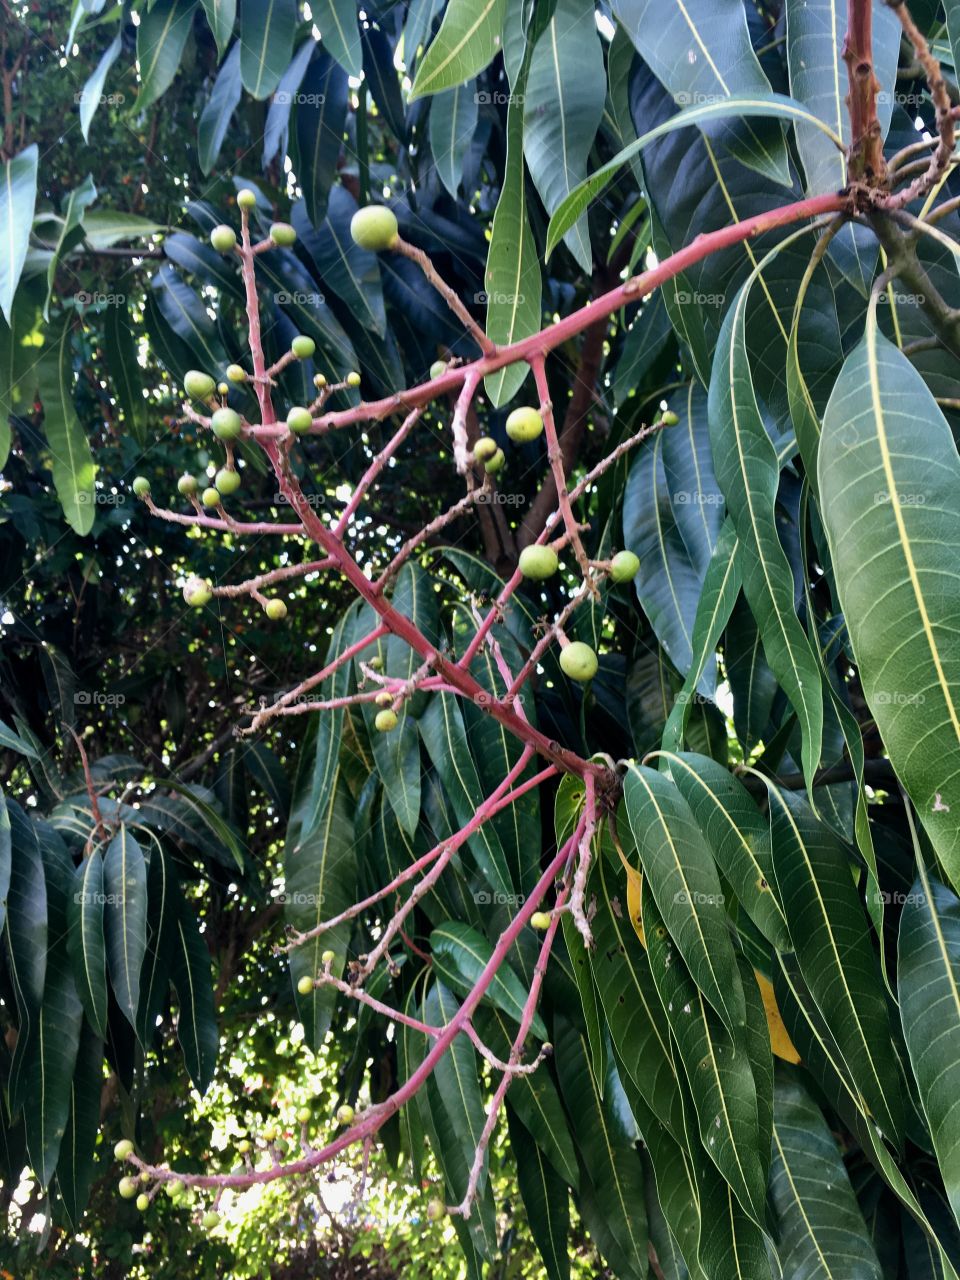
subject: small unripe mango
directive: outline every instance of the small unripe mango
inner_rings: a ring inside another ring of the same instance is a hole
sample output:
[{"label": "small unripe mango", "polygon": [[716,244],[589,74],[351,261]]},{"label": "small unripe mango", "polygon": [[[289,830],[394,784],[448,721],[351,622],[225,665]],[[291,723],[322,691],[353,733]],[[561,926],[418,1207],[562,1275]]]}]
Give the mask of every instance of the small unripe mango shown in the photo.
[{"label": "small unripe mango", "polygon": [[640,560],[634,553],[627,550],[622,550],[613,556],[610,566],[610,575],[614,582],[621,583],[633,580],[640,568]]},{"label": "small unripe mango", "polygon": [[304,975],[298,980],[297,987],[298,993],[302,996],[308,996],[314,991],[314,980],[308,975]]},{"label": "small unripe mango", "polygon": [[677,425],[679,419],[677,414],[671,410],[667,410],[662,415],[661,420],[665,425],[670,426]]},{"label": "small unripe mango", "polygon": [[115,1144],[114,1151],[115,1158],[119,1160],[125,1160],[134,1152],[134,1145],[132,1141],[128,1139],[121,1139]]},{"label": "small unripe mango", "polygon": [[278,222],[271,225],[269,235],[272,242],[279,247],[291,247],[296,243],[297,235],[295,230],[290,224]]},{"label": "small unripe mango", "polygon": [[139,1181],[135,1178],[130,1176],[121,1178],[118,1184],[118,1190],[121,1197],[125,1199],[133,1199],[139,1192]]},{"label": "small unripe mango", "polygon": [[296,1118],[300,1124],[305,1124],[309,1123],[312,1117],[312,1112],[310,1108],[306,1106],[301,1106],[296,1113]]},{"label": "small unripe mango", "polygon": [[282,620],[287,616],[288,610],[286,603],[280,598],[275,597],[268,600],[265,609],[267,616],[272,620]]},{"label": "small unripe mango", "polygon": [[446,1214],[446,1208],[442,1201],[438,1199],[431,1199],[428,1204],[426,1212],[428,1220],[435,1221],[440,1221]]},{"label": "small unripe mango", "polygon": [[196,370],[189,370],[184,377],[184,390],[189,398],[201,401],[205,400],[214,392],[216,384],[214,378],[204,372]]},{"label": "small unripe mango", "polygon": [[132,483],[132,489],[135,495],[140,498],[144,498],[150,494],[151,490],[150,480],[143,476],[136,476]]},{"label": "small unripe mango", "polygon": [[474,457],[478,462],[485,463],[495,456],[498,451],[498,447],[496,441],[490,437],[482,437],[474,443],[473,451]]},{"label": "small unripe mango", "polygon": [[316,345],[314,340],[308,336],[304,335],[298,335],[292,341],[291,346],[291,350],[295,357],[299,359],[307,359],[313,356],[316,349]]},{"label": "small unripe mango", "polygon": [[530,919],[530,923],[533,928],[539,931],[545,931],[550,927],[551,921],[551,917],[549,913],[540,911],[533,913]]},{"label": "small unripe mango", "polygon": [[235,469],[221,468],[216,474],[214,483],[217,489],[221,494],[229,496],[234,493],[240,488],[241,482],[241,477]]},{"label": "small unripe mango", "polygon": [[221,407],[214,412],[211,417],[211,426],[214,433],[220,440],[231,440],[237,438],[242,432],[242,420],[236,411],[228,407]]},{"label": "small unripe mango", "polygon": [[501,470],[505,463],[505,455],[503,450],[498,448],[494,454],[484,465],[485,471],[489,474],[495,474]]},{"label": "small unripe mango", "polygon": [[525,443],[537,439],[543,431],[544,427],[543,420],[538,410],[529,406],[524,406],[513,410],[508,417],[506,423],[506,432],[509,438],[517,443]]},{"label": "small unripe mango", "polygon": [[579,682],[585,682],[593,678],[598,668],[598,657],[592,648],[583,642],[575,641],[566,646],[561,652],[559,661],[562,671],[570,678]]},{"label": "small unripe mango", "polygon": [[310,430],[313,421],[311,412],[307,407],[295,406],[289,410],[286,421],[289,429],[293,432],[299,434]]},{"label": "small unripe mango", "polygon": [[429,375],[431,380],[441,377],[447,371],[447,363],[441,360],[433,363],[430,368]]},{"label": "small unripe mango", "polygon": [[209,1231],[216,1229],[220,1222],[220,1218],[218,1213],[212,1210],[207,1210],[202,1217],[202,1226]]},{"label": "small unripe mango", "polygon": [[256,207],[257,201],[256,193],[252,189],[244,188],[238,192],[237,199],[238,206],[249,211]]},{"label": "small unripe mango", "polygon": [[358,246],[372,252],[380,252],[391,248],[396,242],[398,235],[398,224],[395,214],[385,206],[370,205],[358,210],[352,217],[350,227],[351,237]]},{"label": "small unripe mango", "polygon": [[177,485],[178,492],[185,497],[190,497],[196,494],[199,488],[199,484],[196,478],[189,474],[185,474],[179,478]]},{"label": "small unripe mango", "polygon": [[149,1197],[145,1192],[138,1195],[136,1202],[136,1206],[139,1212],[144,1212],[149,1208],[150,1202]]},{"label": "small unripe mango", "polygon": [[384,709],[377,713],[374,723],[377,731],[383,733],[390,732],[396,728],[398,723],[398,718],[395,712],[390,709]]},{"label": "small unripe mango", "polygon": [[325,968],[333,964],[336,957],[334,951],[328,949],[323,952],[321,956],[321,961]]},{"label": "small unripe mango", "polygon": [[225,224],[220,224],[211,231],[210,240],[212,247],[220,253],[230,253],[236,245],[237,239],[236,234],[232,227]]},{"label": "small unripe mango", "polygon": [[204,489],[201,498],[202,506],[209,508],[215,508],[220,504],[221,496],[218,490],[211,486]]},{"label": "small unripe mango", "polygon": [[186,604],[196,607],[201,607],[207,604],[213,596],[210,582],[195,576],[190,576],[184,586],[183,593]]},{"label": "small unripe mango", "polygon": [[355,1109],[347,1103],[339,1107],[336,1113],[336,1119],[338,1124],[346,1126],[352,1124],[355,1118]]},{"label": "small unripe mango", "polygon": [[230,364],[227,368],[226,373],[227,379],[232,382],[239,383],[244,383],[247,378],[246,372],[240,364]]},{"label": "small unripe mango", "polygon": [[533,544],[524,548],[519,557],[518,566],[521,573],[524,577],[534,580],[544,580],[552,576],[557,572],[559,565],[559,559],[557,553],[551,547]]},{"label": "small unripe mango", "polygon": [[361,376],[359,372],[355,371],[349,371],[345,380],[348,386],[354,388],[359,387],[361,383]]}]

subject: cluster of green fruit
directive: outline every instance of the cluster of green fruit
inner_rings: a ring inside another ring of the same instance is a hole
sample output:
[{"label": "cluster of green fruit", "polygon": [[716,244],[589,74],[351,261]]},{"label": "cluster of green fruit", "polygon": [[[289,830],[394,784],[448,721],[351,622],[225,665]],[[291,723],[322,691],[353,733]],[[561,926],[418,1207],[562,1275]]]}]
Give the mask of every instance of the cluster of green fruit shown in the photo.
[{"label": "cluster of green fruit", "polygon": [[[150,1174],[145,1171],[137,1177],[123,1176],[118,1183],[118,1192],[123,1199],[135,1199],[137,1209],[144,1213],[149,1207],[151,1198],[143,1189],[151,1180]],[[192,1194],[188,1193],[183,1182],[177,1178],[166,1182],[165,1189],[168,1196],[176,1203],[192,1203]],[[115,1144],[114,1157],[122,1162],[128,1160],[134,1152],[134,1143],[128,1139],[122,1139]],[[206,1230],[213,1230],[220,1222],[219,1214],[213,1210],[206,1210],[202,1216],[202,1224]]]}]

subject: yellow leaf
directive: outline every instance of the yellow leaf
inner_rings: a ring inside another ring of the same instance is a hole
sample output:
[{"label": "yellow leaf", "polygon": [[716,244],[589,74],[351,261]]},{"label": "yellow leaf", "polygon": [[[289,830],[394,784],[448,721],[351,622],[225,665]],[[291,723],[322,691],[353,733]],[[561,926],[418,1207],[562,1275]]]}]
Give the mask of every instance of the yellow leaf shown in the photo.
[{"label": "yellow leaf", "polygon": [[801,1060],[790,1038],[780,1013],[772,984],[763,974],[756,970],[755,975],[761,994],[766,1015],[772,1051],[775,1055],[788,1062],[798,1064]]}]

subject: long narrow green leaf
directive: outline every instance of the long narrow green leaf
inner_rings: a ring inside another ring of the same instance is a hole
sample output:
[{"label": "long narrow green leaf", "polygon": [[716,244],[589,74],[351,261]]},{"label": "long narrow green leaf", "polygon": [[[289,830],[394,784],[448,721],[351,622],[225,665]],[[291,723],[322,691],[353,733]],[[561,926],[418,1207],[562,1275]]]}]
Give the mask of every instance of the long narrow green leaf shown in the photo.
[{"label": "long narrow green leaf", "polygon": [[165,93],[178,70],[197,5],[197,0],[154,0],[153,4],[141,13],[137,33],[137,58],[140,76],[140,88],[135,105],[138,111],[143,111]]},{"label": "long narrow green leaf", "polygon": [[869,309],[865,337],[847,358],[824,415],[819,461],[821,505],[838,591],[863,690],[892,762],[955,889],[960,882],[960,709],[955,692],[960,685],[960,633],[953,622],[960,607],[960,585],[953,567],[960,548],[960,461],[949,425],[911,361],[879,333],[875,308]]},{"label": "long narrow green leaf", "polygon": [[745,1023],[745,1004],[724,908],[724,898],[713,857],[684,798],[670,780],[646,766],[631,765],[625,777],[624,792],[627,812],[646,883],[677,948],[689,968],[694,982],[731,1031]]},{"label": "long narrow green leaf", "polygon": [[257,100],[266,99],[276,89],[291,59],[298,18],[298,8],[294,0],[243,0],[240,13],[241,75],[244,88]]},{"label": "long narrow green leaf", "polygon": [[506,0],[449,0],[441,26],[418,66],[411,92],[412,99],[453,87],[478,74],[495,56],[501,44]]},{"label": "long narrow green leaf", "polygon": [[13,300],[25,261],[36,200],[37,184],[38,148],[34,143],[12,158],[4,162],[0,174],[0,307],[7,324],[12,324]]},{"label": "long narrow green leaf", "polygon": [[104,923],[107,963],[112,987],[121,1010],[131,1025],[135,1026],[140,990],[140,974],[146,946],[147,885],[146,866],[140,846],[124,825],[110,843],[103,859]]},{"label": "long narrow green leaf", "polygon": [[74,879],[74,890],[68,906],[68,950],[75,977],[77,989],[88,1019],[102,1039],[106,1036],[108,1002],[104,926],[104,912],[103,861],[99,852],[95,849],[77,867]]}]

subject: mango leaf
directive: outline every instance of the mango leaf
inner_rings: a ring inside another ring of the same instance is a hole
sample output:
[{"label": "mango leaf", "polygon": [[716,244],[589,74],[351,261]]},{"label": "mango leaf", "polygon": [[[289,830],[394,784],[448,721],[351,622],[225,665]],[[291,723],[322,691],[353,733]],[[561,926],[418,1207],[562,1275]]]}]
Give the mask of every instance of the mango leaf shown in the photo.
[{"label": "mango leaf", "polygon": [[18,1035],[9,1073],[8,1090],[10,1115],[15,1115],[23,1103],[23,1069],[27,1051],[39,1022],[41,1002],[43,997],[48,951],[48,910],[46,880],[34,825],[15,802],[7,800],[7,809],[11,830],[11,873],[7,899],[6,927],[7,963],[18,1012]]},{"label": "mango leaf", "polygon": [[[549,214],[553,214],[586,176],[586,162],[602,117],[605,97],[603,56],[592,0],[558,0],[553,16],[533,48],[524,89],[523,146],[529,172]],[[564,243],[584,270],[590,272],[593,263],[586,218],[579,219],[564,235]]]},{"label": "mango leaf", "polygon": [[176,939],[176,930],[180,896],[174,868],[162,845],[157,840],[150,855],[147,873],[147,939],[140,979],[140,995],[136,1025],[138,1039],[145,1048],[152,1046],[156,1033],[156,1021],[163,1011],[169,988],[170,964]]},{"label": "mango leaf", "polygon": [[[510,1087],[508,1102],[508,1116],[513,1110],[554,1169],[566,1184],[576,1189],[579,1183],[579,1170],[575,1149],[558,1091],[545,1063],[537,1071],[516,1076]],[[499,1010],[479,1007],[474,1016],[474,1021],[485,1043],[504,1061],[508,1058],[516,1030]]]},{"label": "mango leaf", "polygon": [[357,10],[355,0],[320,0],[311,6],[314,20],[320,32],[324,46],[348,74],[356,79],[360,78],[362,70],[361,45],[357,22]]},{"label": "mango leaf", "polygon": [[0,747],[7,750],[12,750],[30,759],[39,760],[40,752],[2,721],[0,721]]},{"label": "mango leaf", "polygon": [[37,1023],[32,1025],[22,1060],[24,1123],[30,1162],[42,1187],[49,1185],[57,1164],[70,1109],[71,1091],[83,1018],[67,948],[67,908],[73,884],[73,862],[58,832],[45,822],[36,823],[46,885],[49,933],[49,944],[42,1000]]},{"label": "mango leaf", "polygon": [[463,162],[477,125],[478,115],[477,86],[475,79],[436,94],[431,102],[429,118],[429,134],[430,148],[438,175],[445,188],[456,200],[463,172]]},{"label": "mango leaf", "polygon": [[81,1029],[75,1068],[70,1088],[69,1111],[56,1170],[56,1181],[65,1209],[75,1230],[78,1226],[88,1200],[95,1173],[95,1144],[100,1122],[100,1109],[103,1079],[103,1045],[99,1037],[85,1021]]},{"label": "mango leaf", "polygon": [[739,555],[739,540],[732,520],[728,517],[722,528],[704,578],[693,626],[691,641],[692,661],[681,688],[677,693],[663,729],[662,744],[665,751],[679,749],[685,736],[690,713],[699,696],[696,689],[709,662],[715,658],[718,642],[734,610],[740,590],[742,578]]},{"label": "mango leaf", "polygon": [[[508,344],[529,336],[539,328],[541,314],[541,277],[538,252],[529,223],[523,152],[523,110],[519,102],[510,100],[507,117],[507,152],[503,183],[494,216],[484,278],[487,297],[486,333],[496,344]],[[495,408],[505,404],[515,396],[526,377],[527,370],[522,363],[506,367],[485,377],[484,386]]]},{"label": "mango leaf", "polygon": [[752,920],[775,948],[784,951],[792,949],[784,913],[777,897],[773,871],[769,824],[742,783],[724,767],[708,757],[694,753],[675,754],[663,752],[656,757],[668,766],[672,779],[689,806],[695,820],[711,848],[721,870]]},{"label": "mango leaf", "polygon": [[280,81],[269,105],[263,131],[263,148],[261,160],[262,167],[266,169],[279,152],[286,156],[289,137],[289,121],[295,97],[317,46],[316,40],[309,36],[302,41]]},{"label": "mango leaf", "polygon": [[[585,1037],[581,1031],[561,1015],[555,1015],[555,1058],[563,1097],[583,1165],[578,1205],[595,1243],[620,1276],[645,1280],[647,1254],[646,1223],[643,1208],[643,1168],[628,1124],[629,1112],[616,1104],[612,1079],[604,1082],[603,1091],[591,1068]],[[609,1071],[615,1073],[611,1058]]]},{"label": "mango leaf", "polygon": [[[666,0],[666,4],[649,0],[615,0],[614,12],[629,34],[641,56],[678,104],[713,102],[738,94],[762,96],[771,89],[754,52],[744,9],[736,0]],[[723,130],[719,136],[726,149],[748,166],[782,184],[790,185],[790,174],[782,131],[747,128],[737,131]]]},{"label": "mango leaf", "polygon": [[[428,1132],[432,1131],[434,1150],[453,1198],[459,1203],[466,1191],[469,1174],[485,1120],[485,1111],[479,1083],[476,1051],[465,1036],[458,1036],[440,1060],[429,1079],[421,1110]],[[492,1257],[496,1247],[496,1232],[492,1197],[485,1161],[478,1186],[479,1194],[461,1236],[468,1239],[483,1257]],[[445,1026],[456,1014],[460,1006],[452,992],[441,982],[435,982],[425,994],[422,1005],[422,1019],[431,1026]]]},{"label": "mango leaf", "polygon": [[686,388],[670,397],[669,406],[678,415],[679,423],[662,433],[662,454],[665,477],[673,516],[695,572],[702,577],[706,572],[724,521],[724,501],[714,470],[710,447],[706,394],[698,382],[692,379]]},{"label": "mango leaf", "polygon": [[740,538],[744,591],[761,631],[766,658],[781,683],[799,719],[803,736],[802,751],[803,772],[810,787],[819,762],[823,727],[822,687],[818,665],[795,611],[793,574],[779,538],[775,510],[781,464],[758,407],[746,339],[746,306],[752,286],[765,266],[778,254],[779,246],[754,269],[723,321],[715,356],[709,396],[710,437],[717,474]]},{"label": "mango leaf", "polygon": [[597,862],[597,908],[591,923],[596,945],[589,955],[614,1049],[628,1074],[652,1115],[679,1141],[684,1141],[683,1124],[668,1022],[651,973],[649,959],[630,921],[627,897],[613,862],[604,857]]},{"label": "mango leaf", "polygon": [[137,30],[136,44],[140,78],[140,88],[135,104],[136,111],[143,111],[163,95],[171,84],[180,64],[187,38],[190,33],[197,0],[155,0],[154,4],[142,12]]},{"label": "mango leaf", "polygon": [[950,428],[929,390],[908,359],[878,332],[875,308],[869,309],[865,336],[848,357],[825,410],[818,466],[822,514],[841,603],[864,694],[892,762],[955,889],[960,883],[960,831],[954,817],[960,810],[960,715],[955,692],[960,684],[960,638],[951,621],[960,605],[960,587],[951,568],[960,543],[960,464]]},{"label": "mango leaf", "polygon": [[94,849],[77,867],[74,879],[74,891],[68,904],[68,951],[81,1001],[89,1022],[103,1040],[106,1036],[108,1002],[104,926],[103,861],[99,851]]},{"label": "mango leaf", "polygon": [[806,121],[835,139],[831,129],[790,97],[769,92],[763,97],[723,97],[699,105],[686,107],[675,115],[641,135],[572,190],[554,211],[548,228],[546,250],[548,256],[589,205],[609,184],[621,168],[653,141],[676,130],[722,118],[768,116],[794,121]]},{"label": "mango leaf", "polygon": [[954,1216],[960,1218],[960,1126],[957,1113],[960,1081],[960,899],[930,876],[921,863],[918,877],[906,899],[900,920],[897,971],[900,1014],[909,1055],[946,1191]]},{"label": "mango leaf", "polygon": [[[847,147],[850,141],[849,116],[845,101],[849,86],[847,67],[841,56],[847,31],[847,7],[843,0],[786,0],[787,41],[786,48],[791,95],[831,128]],[[810,195],[838,190],[847,184],[845,154],[809,123],[798,122],[796,128],[797,143],[806,176],[806,192]],[[893,12],[883,6],[873,15],[872,54],[874,69],[881,91],[878,95],[877,112],[882,134],[886,135],[892,115],[901,30]]]},{"label": "mango leaf", "polygon": [[508,1111],[511,1146],[517,1160],[517,1183],[531,1233],[541,1257],[548,1280],[568,1280],[570,1269],[568,1245],[569,1221],[569,1192],[566,1184],[552,1167],[520,1121]]},{"label": "mango leaf", "polygon": [[145,861],[139,845],[123,824],[108,846],[103,860],[104,924],[107,964],[112,987],[121,1010],[131,1025],[135,1026],[140,989],[140,975],[146,945],[147,882]]},{"label": "mango leaf", "polygon": [[86,243],[93,249],[102,249],[111,247],[119,243],[137,239],[148,238],[165,229],[164,225],[125,211],[106,209],[100,210],[94,209],[85,211],[83,222]]},{"label": "mango leaf", "polygon": [[81,90],[79,108],[79,117],[82,135],[85,143],[89,141],[89,132],[93,117],[104,96],[103,91],[106,77],[121,51],[122,45],[122,32],[118,32],[113,41],[109,44]]},{"label": "mango leaf", "polygon": [[[435,970],[442,981],[462,996],[468,996],[493,954],[493,948],[481,934],[463,922],[449,921],[433,930],[430,936],[430,947]],[[518,1025],[522,1017],[526,996],[523,985],[508,965],[500,964],[486,993],[486,998]],[[533,1035],[542,1040],[548,1040],[547,1028],[538,1012],[534,1017],[530,1030]]]},{"label": "mango leaf", "polygon": [[138,444],[142,446],[147,442],[148,406],[143,396],[136,347],[130,314],[126,303],[109,306],[104,314],[104,340],[106,357],[117,399],[123,415],[124,424],[132,433]]},{"label": "mango leaf", "polygon": [[216,43],[219,55],[222,58],[231,38],[236,16],[237,0],[201,0],[202,5],[207,21]]},{"label": "mango leaf", "polygon": [[202,112],[198,127],[198,154],[201,170],[207,176],[216,164],[228,127],[241,98],[242,88],[240,74],[241,43],[237,41],[220,67],[209,98]]},{"label": "mango leaf", "polygon": [[213,376],[223,376],[228,362],[226,354],[214,323],[196,292],[184,281],[173,265],[165,261],[152,278],[151,285],[164,318],[178,338],[185,344],[198,363],[198,367],[209,370]]},{"label": "mango leaf", "polygon": [[296,168],[310,220],[317,227],[323,220],[342,145],[347,109],[348,75],[328,53],[320,52],[309,64],[300,86],[295,117],[296,152],[295,156]]},{"label": "mango leaf", "polygon": [[178,1010],[176,1025],[177,1035],[188,1073],[196,1089],[203,1094],[213,1078],[219,1046],[219,1041],[211,973],[210,955],[200,931],[192,908],[180,894],[175,921],[172,930],[172,949],[170,963],[170,976],[177,996]]},{"label": "mango leaf", "polygon": [[243,0],[240,13],[241,77],[244,89],[259,101],[269,97],[277,87],[291,59],[298,18],[298,8],[294,0]]},{"label": "mango leaf", "polygon": [[[442,781],[458,824],[464,824],[470,821],[484,797],[472,757],[458,700],[453,694],[434,694],[419,722],[420,732],[428,753]],[[497,833],[489,824],[484,824],[469,839],[468,846],[491,889],[509,895],[515,892],[504,849]]]},{"label": "mango leaf", "polygon": [[642,916],[651,970],[677,1046],[677,1059],[686,1075],[695,1114],[695,1133],[693,1117],[685,1118],[689,1144],[698,1135],[704,1151],[734,1193],[742,1209],[758,1224],[765,1223],[764,1206],[770,1148],[763,1143],[759,1099],[761,1084],[755,1079],[744,1037],[744,1022],[733,1037],[705,1002],[682,959],[676,953],[652,894],[643,892]]},{"label": "mango leaf", "polygon": [[[685,546],[671,506],[663,459],[663,433],[658,433],[642,446],[630,471],[624,494],[622,515],[625,547],[640,557],[641,567],[633,583],[637,598],[657,637],[681,675],[687,675],[693,660],[692,633],[701,596],[705,573],[696,572]],[[700,680],[701,692],[709,697],[715,684],[715,662],[711,655]]]},{"label": "mango leaf", "polygon": [[902,1141],[904,1118],[901,1078],[891,1038],[879,966],[871,945],[866,918],[851,876],[851,864],[836,835],[825,825],[818,822],[802,798],[769,785],[774,873],[800,971],[842,1056],[842,1060],[880,1128],[896,1144]]},{"label": "mango leaf", "polygon": [[646,766],[630,765],[624,781],[625,804],[646,884],[695,983],[731,1032],[746,1021],[745,1003],[724,908],[724,898],[713,857],[686,801],[670,780]]},{"label": "mango leaf", "polygon": [[440,28],[419,64],[410,95],[412,99],[451,88],[476,75],[494,58],[500,47],[507,0],[449,0]]},{"label": "mango leaf", "polygon": [[34,144],[3,163],[0,196],[0,267],[0,307],[7,324],[12,324],[13,299],[25,262],[34,212],[37,188],[38,147]]},{"label": "mango leaf", "polygon": [[10,819],[2,789],[0,789],[0,933],[5,922],[7,898],[11,877],[12,847],[12,836]]},{"label": "mango leaf", "polygon": [[54,483],[66,520],[77,533],[84,535],[92,528],[95,516],[94,476],[95,466],[87,438],[77,418],[73,398],[73,379],[71,331],[65,323],[45,350],[38,365],[44,414],[43,426],[52,457],[52,472]]},{"label": "mango leaf", "polygon": [[59,227],[56,242],[47,271],[47,294],[43,311],[43,319],[49,321],[49,308],[52,297],[57,266],[61,260],[83,237],[82,222],[85,208],[96,199],[97,192],[90,174],[70,192]]},{"label": "mango leaf", "polygon": [[835,1139],[821,1112],[798,1083],[783,1076],[778,1078],[774,1099],[773,1156],[771,1170],[771,1194],[779,1219],[778,1253],[784,1276],[804,1275],[843,1278],[847,1280],[881,1280],[881,1270]]}]

